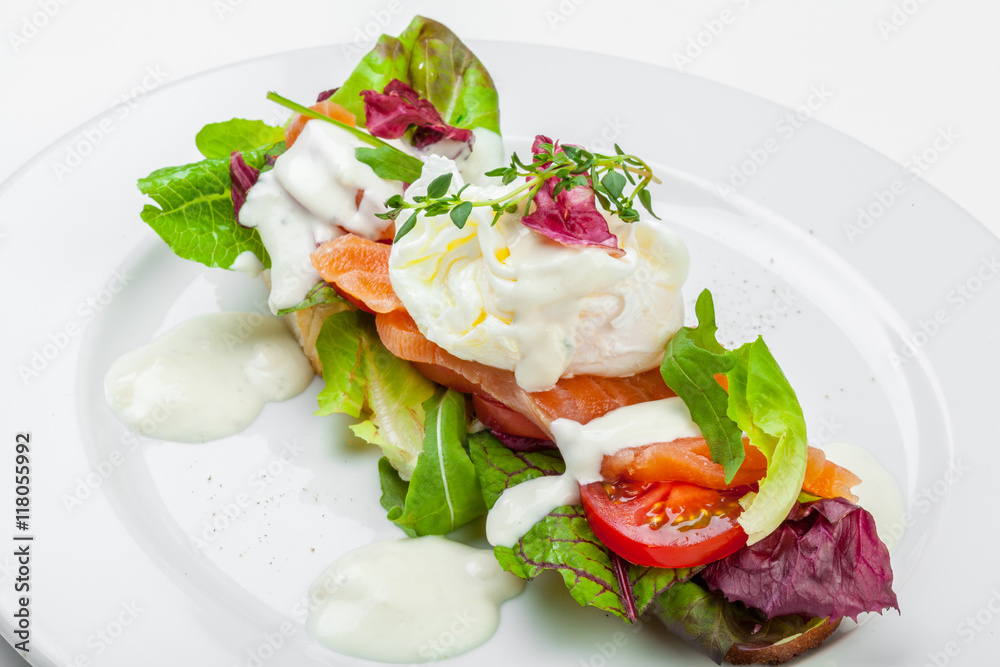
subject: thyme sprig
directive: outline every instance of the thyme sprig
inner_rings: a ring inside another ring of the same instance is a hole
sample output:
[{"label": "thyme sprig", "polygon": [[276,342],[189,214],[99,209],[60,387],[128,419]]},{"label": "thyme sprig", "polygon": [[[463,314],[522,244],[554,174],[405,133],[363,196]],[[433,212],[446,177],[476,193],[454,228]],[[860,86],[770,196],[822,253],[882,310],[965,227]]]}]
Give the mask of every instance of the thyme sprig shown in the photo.
[{"label": "thyme sprig", "polygon": [[490,207],[494,213],[492,224],[496,223],[504,212],[515,212],[523,205],[523,211],[527,214],[538,192],[552,179],[556,179],[552,192],[553,196],[576,187],[590,186],[603,209],[626,222],[634,222],[640,218],[635,206],[636,201],[654,217],[658,219],[652,209],[648,184],[660,182],[646,163],[635,155],[627,154],[615,143],[615,156],[594,153],[573,145],[557,145],[545,143],[539,145],[540,152],[527,164],[516,154],[512,154],[510,164],[487,172],[487,176],[500,178],[505,186],[521,178],[527,179],[522,185],[494,200],[468,200],[461,198],[468,184],[453,194],[449,193],[452,179],[451,173],[438,176],[428,185],[426,195],[416,195],[410,203],[397,194],[385,202],[388,211],[378,217],[396,221],[405,210],[411,212],[396,232],[397,241],[414,228],[418,214],[433,216],[448,214],[457,228],[463,228],[474,207]]}]

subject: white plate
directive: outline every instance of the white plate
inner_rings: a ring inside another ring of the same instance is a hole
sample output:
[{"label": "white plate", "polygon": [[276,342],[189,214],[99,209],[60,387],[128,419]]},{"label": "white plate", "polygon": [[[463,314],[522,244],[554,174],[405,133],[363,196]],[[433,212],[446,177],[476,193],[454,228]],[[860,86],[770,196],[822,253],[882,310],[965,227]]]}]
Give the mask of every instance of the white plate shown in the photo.
[{"label": "white plate", "polygon": [[[274,119],[279,112],[263,98],[269,88],[301,101],[339,82],[352,66],[334,46],[258,59],[166,86],[123,116],[110,113],[81,127],[40,155],[4,187],[0,208],[0,284],[5,285],[3,438],[10,453],[16,432],[31,431],[33,448],[32,663],[46,665],[313,665],[366,663],[332,653],[313,640],[303,626],[302,602],[312,580],[341,553],[367,542],[400,535],[379,506],[375,453],[347,440],[343,420],[311,416],[320,381],[292,402],[270,406],[244,434],[202,446],[135,440],[116,422],[103,402],[102,376],[111,360],[196,313],[259,308],[263,287],[241,275],[207,268],[175,258],[137,216],[144,202],[133,182],[155,168],[197,160],[192,138],[203,123],[239,117]],[[957,206],[883,157],[815,122],[805,122],[788,137],[787,110],[736,91],[672,71],[597,55],[535,47],[481,43],[473,45],[499,85],[507,147],[523,149],[536,132],[591,146],[613,140],[650,160],[666,180],[655,196],[658,212],[681,231],[692,251],[693,271],[686,292],[689,304],[705,285],[716,293],[724,343],[740,342],[762,331],[796,387],[815,438],[852,441],[869,449],[900,483],[913,518],[893,559],[902,617],[892,613],[835,638],[799,664],[807,665],[986,664],[995,576],[986,542],[994,508],[979,498],[999,464],[994,434],[997,311],[992,261],[1000,242]],[[652,623],[630,629],[594,610],[578,608],[554,577],[545,576],[507,606],[495,638],[451,664],[711,664]],[[0,557],[2,632],[10,640],[14,598],[10,556]],[[914,358],[894,367],[889,355],[916,334],[919,346]],[[852,244],[843,225],[857,221],[859,206],[876,214]],[[719,183],[737,181],[733,168],[753,173],[742,187],[720,190]],[[11,470],[5,469],[3,499],[12,507]],[[944,482],[949,465],[962,465],[954,484]],[[959,624],[978,613],[982,632]],[[34,362],[37,376],[20,377]],[[973,298],[962,302],[960,283]]]}]

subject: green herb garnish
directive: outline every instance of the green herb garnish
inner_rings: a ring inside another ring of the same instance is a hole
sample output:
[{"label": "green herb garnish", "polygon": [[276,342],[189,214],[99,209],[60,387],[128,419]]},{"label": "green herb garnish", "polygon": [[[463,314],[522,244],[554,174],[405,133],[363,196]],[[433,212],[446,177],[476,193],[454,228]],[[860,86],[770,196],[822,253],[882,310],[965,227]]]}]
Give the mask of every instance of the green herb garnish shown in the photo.
[{"label": "green herb garnish", "polygon": [[[473,207],[490,207],[494,214],[493,225],[505,211],[513,212],[523,205],[523,210],[527,212],[536,195],[551,180],[555,179],[552,195],[580,186],[590,186],[602,207],[625,222],[634,222],[640,218],[635,206],[636,199],[654,218],[648,184],[660,182],[646,163],[635,155],[627,154],[616,144],[616,156],[597,154],[572,145],[562,145],[558,151],[554,144],[544,143],[539,145],[540,150],[527,165],[516,153],[511,156],[510,165],[489,171],[486,176],[501,178],[505,186],[521,178],[527,179],[523,185],[496,199],[478,201],[461,198],[466,186],[455,193],[449,193],[452,177],[450,173],[439,176],[428,187],[426,195],[416,195],[411,203],[398,196],[393,196],[385,202],[388,212],[377,215],[384,219],[396,220],[404,211],[412,211],[397,233],[397,240],[413,228],[418,213],[430,216],[448,214],[457,227],[463,228]],[[632,186],[631,192],[626,192],[628,184]]]}]

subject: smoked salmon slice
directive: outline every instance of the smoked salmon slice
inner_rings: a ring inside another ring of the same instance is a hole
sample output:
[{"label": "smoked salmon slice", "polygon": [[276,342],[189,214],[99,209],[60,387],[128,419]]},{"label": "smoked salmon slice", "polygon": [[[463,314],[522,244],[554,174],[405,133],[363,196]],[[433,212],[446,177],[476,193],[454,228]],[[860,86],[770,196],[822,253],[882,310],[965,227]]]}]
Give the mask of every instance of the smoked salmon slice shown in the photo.
[{"label": "smoked salmon slice", "polygon": [[[561,379],[551,390],[529,393],[516,384],[513,372],[456,357],[424,337],[391,288],[388,269],[390,246],[350,234],[324,243],[312,256],[313,264],[323,278],[335,286],[340,293],[375,313],[378,335],[391,354],[413,363],[431,379],[462,391],[484,394],[527,417],[546,437],[551,438],[550,423],[557,418],[567,418],[584,424],[619,407],[675,396],[664,382],[658,368],[628,377],[575,376]],[[712,461],[705,438],[682,438],[673,441],[626,449],[604,459],[602,473],[608,480],[625,477],[639,481],[677,480],[717,489],[754,484],[763,477],[768,462],[760,450],[745,441],[746,459],[730,485],[725,483],[722,466]],[[820,497],[840,496],[856,501],[849,489],[861,481],[853,473],[828,461],[821,450],[809,448],[804,490]]]},{"label": "smoked salmon slice", "polygon": [[[356,120],[353,114],[342,106],[334,102],[325,100],[310,107],[310,109],[351,126],[356,126]],[[304,128],[306,123],[313,119],[307,116],[296,114],[288,126],[285,131],[285,139],[287,148],[291,148]]]},{"label": "smoked salmon slice", "polygon": [[404,308],[394,291],[389,278],[388,261],[391,247],[387,244],[375,242],[352,233],[323,243],[311,256],[312,264],[324,280],[331,284],[344,296],[369,312],[386,313]]},{"label": "smoked salmon slice", "polygon": [[[610,480],[626,479],[643,482],[664,481],[682,481],[708,488],[721,489],[758,483],[764,476],[768,462],[763,453],[744,438],[745,460],[731,482],[727,484],[722,466],[712,461],[708,445],[703,437],[677,439],[671,442],[624,449],[604,458],[601,471],[603,477]],[[826,459],[823,451],[809,446],[805,480],[802,488],[808,493],[827,498],[841,496],[856,503],[857,499],[851,492],[851,488],[862,481],[856,475]]]}]

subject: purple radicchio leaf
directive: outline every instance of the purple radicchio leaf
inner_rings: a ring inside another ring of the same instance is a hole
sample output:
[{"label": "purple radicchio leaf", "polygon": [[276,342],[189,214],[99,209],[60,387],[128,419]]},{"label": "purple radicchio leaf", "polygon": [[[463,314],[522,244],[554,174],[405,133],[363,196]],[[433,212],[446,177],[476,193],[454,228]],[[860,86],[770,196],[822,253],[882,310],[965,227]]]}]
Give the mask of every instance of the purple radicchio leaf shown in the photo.
[{"label": "purple radicchio leaf", "polygon": [[366,121],[366,127],[373,136],[385,139],[395,139],[401,137],[411,125],[417,126],[411,142],[415,148],[421,149],[445,139],[449,139],[466,142],[471,149],[475,137],[471,131],[446,124],[441,115],[431,102],[419,96],[414,89],[397,79],[393,79],[385,87],[383,94],[372,90],[365,90],[360,93],[364,98]]},{"label": "purple radicchio leaf", "polygon": [[246,200],[248,191],[256,182],[260,174],[259,170],[247,164],[240,152],[232,151],[230,158],[231,196],[233,203],[235,219],[239,223],[239,212]]},{"label": "purple radicchio leaf", "polygon": [[[522,218],[522,224],[554,241],[567,246],[595,246],[604,248],[617,258],[625,253],[618,247],[618,239],[609,229],[607,221],[596,207],[594,191],[589,187],[581,185],[564,190],[553,196],[557,178],[548,178],[534,197],[535,210]],[[553,145],[556,152],[562,150],[548,137],[537,135],[532,146],[532,154],[537,155],[543,152],[541,148],[543,144]]]},{"label": "purple radicchio leaf", "polygon": [[896,596],[892,589],[892,574],[888,551],[877,535],[874,520],[869,512],[841,498],[832,498],[795,506],[784,523],[766,538],[706,567],[701,575],[711,590],[720,590],[730,601],[739,601],[764,612],[768,618],[791,614],[832,618],[845,616],[855,619],[863,611],[881,612],[889,608],[899,609]]},{"label": "purple radicchio leaf", "polygon": [[325,101],[331,97],[335,93],[339,90],[339,86],[322,92],[317,96],[316,104]]},{"label": "purple radicchio leaf", "polygon": [[523,436],[512,435],[495,429],[491,429],[491,433],[502,443],[511,450],[521,452],[532,452],[550,450],[556,450],[556,444],[550,440]]}]

